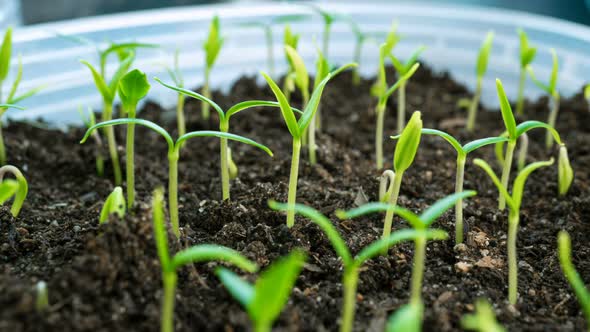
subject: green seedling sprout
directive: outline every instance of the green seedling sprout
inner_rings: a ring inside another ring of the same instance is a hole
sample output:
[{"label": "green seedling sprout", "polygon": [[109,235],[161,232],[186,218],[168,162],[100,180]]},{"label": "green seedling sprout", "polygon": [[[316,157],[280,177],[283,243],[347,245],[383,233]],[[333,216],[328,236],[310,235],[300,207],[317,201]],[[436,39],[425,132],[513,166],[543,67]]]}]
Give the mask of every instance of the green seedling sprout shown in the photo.
[{"label": "green seedling sprout", "polygon": [[574,292],[581,306],[588,325],[588,331],[590,331],[590,293],[586,287],[584,282],[572,263],[572,259],[571,240],[569,234],[565,231],[560,231],[558,235],[558,255],[561,268],[566,278]]},{"label": "green seedling sprout", "polygon": [[[342,316],[340,328],[340,332],[348,332],[352,331],[354,323],[355,308],[357,295],[357,285],[362,266],[369,260],[391,247],[402,242],[412,240],[422,236],[428,239],[444,239],[448,236],[443,230],[430,229],[420,233],[415,230],[406,229],[395,232],[386,238],[380,239],[370,244],[361,250],[357,255],[353,257],[346,243],[330,220],[320,212],[310,207],[300,204],[295,204],[294,208],[288,204],[278,203],[274,201],[269,201],[269,205],[272,209],[277,210],[288,211],[292,209],[297,213],[309,219],[319,227],[325,233],[332,245],[337,255],[341,258],[344,270],[343,275],[343,299]],[[338,210],[337,215],[342,216],[347,213]]]},{"label": "green seedling sprout", "polygon": [[[455,186],[455,193],[459,193],[463,191],[464,175],[465,165],[468,154],[487,145],[508,141],[508,138],[504,137],[491,137],[475,140],[464,145],[461,145],[458,140],[449,134],[440,130],[423,128],[421,132],[422,134],[439,136],[447,141],[457,152],[457,160]],[[458,200],[455,207],[455,240],[457,244],[463,242],[463,204],[462,200]],[[400,137],[398,136],[393,137],[394,140]]]},{"label": "green seedling sprout", "polygon": [[525,31],[519,28],[517,31],[519,35],[520,41],[520,74],[518,95],[516,111],[517,115],[523,115],[524,105],[524,93],[526,82],[526,74],[529,66],[535,58],[537,50],[535,47],[531,47],[528,41],[528,37]]},{"label": "green seedling sprout", "polygon": [[[387,192],[388,204],[395,206],[397,202],[404,172],[411,166],[417,152],[421,137],[422,126],[421,113],[416,110],[407,125],[402,132],[397,142],[393,160],[394,168],[394,177],[390,188]],[[388,208],[384,221],[383,238],[387,238],[391,232],[394,210]]]},{"label": "green seedling sprout", "polygon": [[[303,60],[297,52],[295,48],[285,45],[284,49],[288,60],[289,65],[292,70],[290,76],[292,79],[293,85],[300,90],[302,98],[302,110],[308,104],[310,96],[309,89],[309,76]],[[302,142],[304,146],[308,143],[308,130],[306,129],[302,136]],[[319,106],[310,124],[310,128],[315,127],[316,123],[317,115],[319,111]],[[311,154],[310,159],[311,161]]]},{"label": "green seedling sprout", "polygon": [[[14,197],[10,211],[13,217],[17,218],[23,205],[28,193],[28,183],[20,170],[14,166],[10,165],[6,165],[1,167],[0,168],[0,204],[2,204],[11,198]],[[15,180],[9,179],[4,179],[5,173],[11,173],[15,178]]]},{"label": "green seedling sprout", "polygon": [[134,119],[126,118],[124,119],[117,119],[99,123],[88,129],[80,143],[84,143],[87,140],[94,130],[105,127],[110,127],[118,125],[127,125],[132,124],[144,126],[154,131],[163,137],[166,141],[168,145],[168,149],[169,177],[168,181],[170,219],[174,233],[178,238],[180,235],[178,209],[178,163],[180,156],[180,151],[183,144],[189,139],[197,137],[210,137],[225,138],[237,141],[254,146],[263,150],[267,153],[272,156],[272,152],[267,147],[247,138],[233,134],[215,131],[193,131],[181,136],[175,141],[165,129],[150,121],[141,119]]},{"label": "green seedling sprout", "polygon": [[[170,78],[177,87],[181,88],[185,88],[183,75],[180,69],[179,60],[179,49],[177,49],[174,54],[174,64],[172,68],[165,66]],[[184,110],[185,99],[185,95],[178,92],[176,108],[177,122],[177,127],[178,135],[181,136],[186,133],[186,124]]]},{"label": "green seedling sprout", "polygon": [[173,255],[169,253],[168,238],[164,222],[163,197],[164,193],[162,188],[157,188],[154,192],[152,202],[152,206],[154,237],[161,266],[163,287],[164,289],[161,301],[161,332],[173,332],[174,307],[177,279],[177,270],[186,265],[213,261],[226,262],[250,273],[256,272],[258,268],[256,264],[250,261],[238,252],[234,250],[222,246],[207,244],[197,245],[183,250]]},{"label": "green seedling sprout", "polygon": [[482,91],[483,78],[488,69],[488,61],[492,46],[494,34],[492,30],[487,34],[478,54],[476,69],[476,89],[472,99],[471,100],[463,99],[459,101],[459,105],[466,105],[468,108],[468,118],[466,127],[468,131],[473,131],[475,126],[477,113]]},{"label": "green seedling sprout", "polygon": [[[205,52],[205,61],[204,82],[202,90],[202,95],[210,99],[211,97],[210,89],[209,85],[210,81],[210,73],[222,47],[225,39],[221,37],[220,30],[220,25],[218,16],[214,16],[210,25],[208,38],[203,45],[203,48]],[[210,104],[206,102],[202,102],[202,115],[203,119],[208,120],[210,115],[210,109],[209,111]]]},{"label": "green seedling sprout", "polygon": [[99,224],[106,223],[111,215],[116,215],[119,219],[123,219],[125,215],[126,211],[126,207],[124,195],[121,187],[117,186],[106,199],[102,209],[101,210],[99,220]]},{"label": "green seedling sprout", "polygon": [[399,308],[395,313],[391,315],[388,321],[386,328],[386,332],[420,332],[422,329],[423,312],[424,308],[422,301],[418,301],[418,302],[406,304]]},{"label": "green seedling sprout", "polygon": [[[561,140],[559,133],[552,126],[540,121],[525,121],[516,126],[516,121],[510,104],[506,95],[502,84],[500,80],[496,79],[497,92],[498,96],[503,120],[507,131],[501,135],[508,138],[505,156],[499,160],[503,166],[501,178],[502,185],[507,189],[511,170],[514,152],[519,137],[532,129],[539,128],[546,129],[553,139],[564,149],[566,149]],[[499,194],[499,209],[503,211],[506,204],[504,196]],[[501,156],[503,147],[503,142],[496,143],[496,152],[497,156]],[[563,182],[560,176],[558,180]],[[565,157],[568,157],[566,152]]]},{"label": "green seedling sprout", "polygon": [[[136,111],[138,102],[146,96],[150,89],[150,85],[144,72],[134,69],[123,76],[119,83],[118,91],[122,104],[123,113],[127,114],[128,118],[132,119],[136,118]],[[127,198],[128,210],[133,207],[135,199],[135,184],[134,151],[135,129],[135,125],[131,123],[127,125],[126,146],[126,171],[127,193]]]},{"label": "green seedling sprout", "polygon": [[[413,240],[415,245],[413,270],[412,275],[410,304],[418,305],[422,303],[421,297],[423,277],[425,263],[426,245],[427,240],[444,240],[448,238],[448,234],[445,232],[434,238],[428,238],[429,231],[437,231],[430,228],[434,221],[454,205],[460,200],[476,195],[476,191],[465,191],[458,193],[452,194],[437,201],[418,216],[414,213],[406,209],[391,204],[381,203],[369,203],[348,211],[337,211],[337,216],[341,219],[350,219],[377,212],[390,212],[398,215],[406,220],[412,227],[414,232],[417,234]],[[386,254],[387,250],[382,250],[382,254]],[[382,238],[386,240],[389,236]]]},{"label": "green seedling sprout", "polygon": [[549,166],[554,163],[553,158],[548,161],[535,162],[530,164],[521,171],[519,173],[514,181],[512,188],[512,194],[510,194],[507,187],[503,185],[489,165],[484,160],[475,158],[473,163],[483,169],[488,174],[498,189],[500,195],[504,197],[509,208],[508,225],[508,236],[507,245],[508,257],[509,279],[509,293],[508,297],[511,304],[516,304],[518,294],[517,283],[517,275],[518,269],[517,262],[516,243],[518,228],[520,217],[520,209],[522,201],[525,183],[529,175],[538,168]]},{"label": "green seedling sprout", "polygon": [[294,65],[291,60],[287,51],[286,52],[286,47],[288,46],[297,51],[298,43],[300,38],[300,34],[292,33],[290,26],[286,24],[284,32],[284,42],[285,56],[288,66],[287,74],[285,76],[283,84],[283,92],[285,95],[288,102],[290,102],[290,98],[291,92],[295,90],[295,85],[294,76],[296,75]]},{"label": "green seedling sprout", "polygon": [[35,286],[36,299],[35,302],[35,310],[40,314],[46,311],[49,307],[49,303],[47,285],[45,281],[39,281]]},{"label": "green seedling sprout", "polygon": [[[533,69],[529,66],[527,69],[532,81],[542,90],[546,92],[551,98],[550,104],[551,104],[547,123],[553,127],[554,127],[557,119],[559,109],[560,99],[560,95],[557,89],[558,74],[559,68],[559,63],[557,55],[555,50],[551,49],[552,58],[553,64],[551,73],[548,84],[544,84],[544,83],[536,79]],[[553,145],[553,141],[550,133],[548,132],[546,136],[546,146],[549,150]]]},{"label": "green seedling sprout", "polygon": [[[405,63],[401,62],[401,61],[391,54],[389,54],[390,59],[399,77],[405,78],[407,79],[400,80],[400,84],[398,90],[397,131],[397,133],[401,133],[405,125],[406,93],[406,86],[407,82],[412,75],[416,71],[418,63],[417,61],[420,54],[424,51],[425,47],[419,47],[409,58]],[[387,102],[387,99],[384,101]]]},{"label": "green seedling sprout", "polygon": [[586,100],[588,104],[588,105],[590,111],[590,84],[587,84],[584,89],[584,97]]},{"label": "green seedling sprout", "polygon": [[395,173],[391,170],[385,170],[382,174],[379,179],[380,184],[379,185],[379,202],[385,203],[389,201],[390,196],[393,189],[393,184],[395,180]]},{"label": "green seedling sprout", "polygon": [[486,299],[478,299],[475,303],[475,312],[471,314],[464,315],[461,320],[461,325],[463,329],[472,331],[487,332],[506,332],[506,329],[502,325],[497,322],[493,307]]},{"label": "green seedling sprout", "polygon": [[558,191],[560,196],[564,196],[568,192],[571,185],[574,177],[573,170],[570,163],[567,150],[565,146],[561,146],[559,150],[558,167]]},{"label": "green seedling sprout", "polygon": [[[156,81],[166,87],[186,96],[199,100],[208,104],[217,112],[220,124],[219,128],[222,133],[228,133],[230,127],[229,122],[232,116],[240,112],[251,108],[260,107],[280,107],[279,103],[275,102],[256,100],[241,102],[224,111],[218,104],[204,96],[192,91],[164,83],[160,79],[155,78]],[[220,161],[222,185],[222,200],[230,200],[230,185],[229,180],[232,174],[237,175],[237,167],[231,160],[231,151],[228,146],[228,139],[222,137],[220,140]],[[292,109],[296,112],[300,111]]]},{"label": "green seedling sprout", "polygon": [[312,9],[315,13],[321,16],[324,23],[323,35],[322,42],[322,52],[326,58],[328,58],[329,46],[330,37],[332,24],[342,16],[338,14],[331,13],[317,6],[313,5],[308,5],[308,7]]},{"label": "green seedling sprout", "polygon": [[[95,156],[96,162],[95,160],[97,175],[101,177],[104,175],[104,165],[103,146],[103,142],[101,137],[98,132],[94,132],[92,136],[95,141],[96,147]],[[96,124],[96,120],[95,115],[92,109],[88,107],[88,117],[84,116],[81,106],[78,110],[83,122],[88,129]]]},{"label": "green seedling sprout", "polygon": [[266,270],[262,272],[254,285],[252,285],[242,279],[236,274],[225,268],[218,268],[216,274],[229,292],[241,305],[245,307],[253,324],[253,331],[260,332],[270,332],[274,321],[277,319],[287,302],[297,279],[302,269],[306,259],[306,254],[299,250],[293,250],[288,256],[277,261],[270,265]]},{"label": "green seedling sprout", "polygon": [[394,48],[401,39],[401,36],[397,32],[397,23],[393,22],[389,31],[386,36],[384,43],[380,45],[379,50],[379,63],[377,77],[376,81],[371,88],[371,95],[376,97],[379,99],[381,95],[383,95],[387,89],[387,83],[385,66],[385,62],[388,56],[392,52]]},{"label": "green seedling sprout", "polygon": [[[264,71],[262,74],[279,102],[282,116],[292,137],[292,155],[290,175],[289,180],[288,203],[290,207],[294,207],[296,200],[300,153],[302,142],[302,138],[313,119],[318,108],[323,91],[328,82],[335,76],[347,69],[356,66],[356,64],[347,64],[329,73],[315,88],[299,120],[295,117],[295,113],[290,106],[286,97],[274,81]],[[294,224],[295,218],[295,210],[289,209],[287,212],[287,225],[290,229]]]},{"label": "green seedling sprout", "polygon": [[259,22],[257,21],[247,22],[240,25],[246,27],[258,28],[264,31],[267,49],[267,55],[268,69],[271,77],[275,77],[275,71],[274,48],[273,33],[272,29],[275,25],[301,21],[307,19],[309,15],[299,14],[295,14],[291,15],[282,15],[271,18],[269,22]]},{"label": "green seedling sprout", "polygon": [[358,24],[352,19],[348,16],[348,21],[351,27],[351,29],[355,37],[355,45],[353,55],[353,62],[357,63],[358,67],[354,69],[352,75],[353,75],[352,80],[354,85],[357,86],[360,84],[361,78],[359,71],[361,60],[362,50],[365,43],[369,41],[376,40],[377,34],[373,33],[363,32]]}]

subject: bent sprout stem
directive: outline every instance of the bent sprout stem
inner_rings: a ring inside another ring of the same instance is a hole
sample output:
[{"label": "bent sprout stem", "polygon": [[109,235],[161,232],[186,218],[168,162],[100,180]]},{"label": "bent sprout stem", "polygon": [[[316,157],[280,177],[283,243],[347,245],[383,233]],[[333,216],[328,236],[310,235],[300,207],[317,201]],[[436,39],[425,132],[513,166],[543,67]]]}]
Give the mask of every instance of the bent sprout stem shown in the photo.
[{"label": "bent sprout stem", "polygon": [[565,231],[561,230],[558,235],[558,257],[562,271],[574,292],[579,302],[587,322],[588,329],[590,332],[590,293],[586,287],[585,284],[580,275],[576,270],[572,262],[572,257],[571,240],[569,234]]},{"label": "bent sprout stem", "polygon": [[[10,211],[13,217],[17,218],[23,205],[28,193],[28,183],[26,179],[22,173],[17,167],[10,165],[7,165],[0,167],[0,182],[4,181],[4,177],[6,173],[11,173],[16,179],[17,186],[16,186],[14,194],[14,199]],[[8,199],[8,197],[5,198]]]}]

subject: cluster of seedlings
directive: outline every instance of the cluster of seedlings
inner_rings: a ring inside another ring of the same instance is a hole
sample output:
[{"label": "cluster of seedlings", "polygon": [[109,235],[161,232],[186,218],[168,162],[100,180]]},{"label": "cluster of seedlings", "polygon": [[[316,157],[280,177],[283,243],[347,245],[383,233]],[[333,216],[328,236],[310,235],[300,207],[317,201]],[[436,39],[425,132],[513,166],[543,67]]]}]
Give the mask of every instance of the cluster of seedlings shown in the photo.
[{"label": "cluster of seedlings", "polygon": [[[261,73],[277,101],[251,100],[240,102],[225,110],[212,100],[209,87],[210,73],[224,43],[218,17],[214,17],[204,46],[205,54],[204,86],[200,93],[186,89],[178,64],[178,51],[175,55],[174,67],[168,69],[173,85],[154,77],[156,82],[178,94],[177,114],[178,138],[174,138],[160,125],[137,117],[138,103],[148,95],[151,85],[145,74],[137,69],[131,70],[137,49],[156,45],[136,43],[112,44],[105,50],[98,49],[99,69],[87,61],[81,61],[90,71],[104,103],[101,122],[97,122],[91,111],[87,122],[88,128],[81,144],[92,137],[99,151],[105,136],[113,171],[115,188],[104,203],[98,222],[108,222],[112,215],[122,219],[127,211],[133,211],[135,200],[134,152],[135,126],[147,127],[162,136],[168,145],[168,208],[172,233],[180,239],[178,192],[178,163],[185,141],[198,137],[215,137],[220,139],[220,174],[223,200],[230,200],[230,181],[237,176],[237,166],[231,157],[230,141],[249,144],[273,156],[268,146],[230,132],[230,119],[242,111],[263,107],[279,109],[292,139],[292,155],[287,203],[269,201],[269,208],[287,213],[286,225],[293,228],[296,214],[307,218],[324,232],[342,263],[343,298],[339,331],[353,331],[358,280],[364,264],[376,256],[387,255],[389,248],[403,242],[413,242],[414,250],[409,301],[391,316],[386,327],[387,331],[421,331],[424,306],[421,295],[427,242],[449,239],[447,231],[431,227],[437,218],[455,206],[455,242],[463,243],[463,201],[476,195],[475,191],[463,189],[468,153],[493,144],[503,173],[498,177],[486,161],[474,158],[473,163],[487,173],[498,190],[498,209],[508,208],[508,301],[515,305],[518,297],[518,270],[516,244],[524,186],[527,179],[536,169],[553,165],[553,159],[526,164],[527,131],[538,128],[547,130],[546,146],[550,154],[553,142],[558,144],[558,195],[566,195],[574,178],[565,145],[555,127],[559,102],[557,87],[558,60],[552,49],[554,64],[549,82],[545,84],[537,80],[530,66],[537,50],[529,45],[525,31],[519,30],[521,49],[520,57],[521,71],[517,105],[517,114],[525,112],[523,98],[527,75],[552,98],[552,106],[548,122],[528,121],[517,124],[500,79],[496,81],[498,98],[506,131],[495,137],[482,138],[463,144],[449,134],[437,129],[423,128],[420,111],[414,112],[406,125],[406,85],[420,66],[418,59],[424,47],[418,48],[405,62],[394,56],[393,50],[401,38],[394,23],[379,48],[377,80],[369,92],[378,99],[375,105],[375,167],[383,171],[378,202],[371,202],[349,211],[338,210],[335,215],[341,219],[352,219],[375,213],[384,213],[383,236],[354,255],[330,219],[314,208],[296,203],[301,147],[307,147],[310,164],[318,163],[316,133],[321,128],[320,105],[323,91],[333,77],[346,70],[353,70],[353,84],[359,84],[358,62],[364,41],[380,39],[381,35],[364,33],[350,18],[312,7],[324,19],[323,46],[317,51],[316,74],[312,87],[305,63],[297,51],[299,37],[286,25],[284,37],[285,60],[290,64],[281,89],[275,81],[272,26],[307,19],[306,15],[276,17],[267,23],[249,23],[245,25],[263,29],[267,40],[269,74]],[[247,311],[254,331],[269,331],[287,301],[306,259],[306,254],[299,249],[265,268],[253,285],[226,268],[218,268],[216,274],[229,292]],[[435,135],[447,141],[457,151],[455,193],[437,201],[419,215],[397,204],[404,173],[411,167],[419,147],[422,135]],[[153,231],[162,272],[161,332],[174,331],[174,305],[178,269],[189,263],[213,261],[225,262],[247,273],[255,273],[260,268],[235,250],[213,244],[200,244],[174,254],[170,253],[164,209],[164,189],[158,187],[152,195]],[[355,62],[334,68],[328,58],[330,27],[335,20],[349,21],[356,38]],[[0,204],[14,197],[11,212],[16,219],[27,195],[27,181],[15,166],[6,165],[0,168]],[[564,273],[580,302],[586,316],[590,322],[590,294],[571,263],[571,246],[568,234],[562,231],[558,236],[559,259]],[[478,55],[476,68],[477,84],[472,99],[459,101],[468,109],[466,130],[474,131],[483,81],[493,41],[493,32],[489,32]],[[396,141],[392,169],[383,170],[384,119],[390,95],[398,92],[397,127],[392,138]],[[218,116],[220,130],[186,131],[184,105],[186,96],[201,101],[202,119],[208,119],[212,108]],[[461,323],[465,329],[485,331],[503,331],[488,300],[479,299],[474,314],[465,315]],[[126,126],[125,181],[121,170],[113,126]],[[4,104],[0,104],[0,115],[15,103],[33,94],[35,90],[16,96],[23,69],[19,63],[18,75]],[[11,31],[7,30],[0,52],[0,84],[7,75],[11,51]],[[105,69],[107,58],[115,54],[120,62],[118,68],[109,79]],[[518,144],[518,174],[511,186],[509,182],[515,150]],[[395,214],[407,221],[411,228],[392,230]],[[385,68],[390,62],[397,74],[397,81],[389,86]],[[46,285],[42,284],[38,303],[41,308],[48,303]],[[297,108],[293,107],[290,96],[297,88],[303,101]],[[113,118],[113,106],[117,95],[122,104],[120,118]],[[96,152],[97,172],[103,174],[105,156]],[[4,145],[0,139],[0,162],[6,162]],[[4,179],[4,173],[11,173],[16,179]],[[586,97],[590,99],[590,86],[586,88]]]}]

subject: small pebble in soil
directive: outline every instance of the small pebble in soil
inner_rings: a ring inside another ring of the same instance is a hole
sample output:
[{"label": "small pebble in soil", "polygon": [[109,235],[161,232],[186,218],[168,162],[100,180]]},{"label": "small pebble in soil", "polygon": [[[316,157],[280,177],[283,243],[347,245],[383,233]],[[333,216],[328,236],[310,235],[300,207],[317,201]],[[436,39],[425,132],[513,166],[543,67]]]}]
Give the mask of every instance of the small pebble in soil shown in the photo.
[{"label": "small pebble in soil", "polygon": [[460,243],[454,246],[454,251],[459,252],[465,252],[467,251],[467,247],[464,243]]},{"label": "small pebble in soil", "polygon": [[76,224],[73,228],[73,231],[76,232],[76,233],[81,231],[81,227],[77,225]]}]

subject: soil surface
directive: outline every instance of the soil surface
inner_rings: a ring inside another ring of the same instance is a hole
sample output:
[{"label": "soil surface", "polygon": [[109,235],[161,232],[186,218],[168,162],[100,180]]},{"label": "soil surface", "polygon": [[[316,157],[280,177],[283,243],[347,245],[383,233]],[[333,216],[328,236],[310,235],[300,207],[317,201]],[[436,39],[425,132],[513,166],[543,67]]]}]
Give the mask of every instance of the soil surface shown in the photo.
[{"label": "soil surface", "polygon": [[[11,123],[4,131],[10,163],[22,168],[30,184],[29,196],[17,221],[10,216],[9,205],[0,207],[0,331],[157,331],[159,324],[159,302],[162,292],[159,263],[153,238],[150,201],[153,188],[167,183],[166,143],[160,136],[143,128],[136,128],[136,166],[137,206],[121,220],[98,226],[98,216],[102,203],[113,188],[110,163],[103,178],[95,175],[93,142],[78,144],[84,130],[74,127],[68,132],[38,128],[26,123]],[[461,316],[472,311],[475,299],[486,296],[494,305],[499,321],[511,331],[582,331],[586,326],[577,301],[560,270],[556,252],[556,235],[563,228],[571,233],[574,262],[583,279],[590,282],[590,223],[590,111],[580,94],[570,99],[563,98],[557,127],[568,146],[575,178],[568,196],[558,198],[556,165],[534,172],[526,184],[518,241],[519,269],[519,301],[515,307],[508,305],[506,251],[507,213],[497,211],[497,191],[486,174],[470,162],[473,157],[485,158],[499,172],[492,146],[471,154],[466,169],[465,189],[476,189],[479,195],[465,202],[466,245],[454,248],[454,215],[452,209],[433,224],[451,233],[450,240],[428,243],[423,294],[425,305],[424,331],[459,331]],[[172,251],[200,243],[214,243],[234,248],[264,266],[298,246],[310,254],[287,306],[274,326],[277,331],[337,331],[342,299],[342,267],[325,235],[314,224],[299,216],[292,230],[285,226],[285,215],[268,209],[267,199],[286,200],[292,140],[277,108],[246,111],[232,118],[231,131],[266,144],[275,152],[274,159],[250,146],[230,142],[240,175],[231,185],[232,202],[220,202],[219,141],[208,138],[193,139],[184,146],[179,166],[179,193],[182,242],[171,241]],[[315,207],[330,217],[354,254],[380,236],[383,216],[377,215],[341,222],[333,215],[336,208],[349,209],[366,200],[377,201],[379,171],[374,168],[374,100],[368,93],[372,81],[363,81],[360,87],[352,87],[350,73],[344,73],[329,84],[322,102],[323,129],[318,136],[320,164],[311,167],[303,148],[297,201]],[[181,268],[176,296],[175,331],[248,331],[250,322],[242,307],[234,301],[212,273],[218,264],[210,263]],[[477,130],[470,134],[463,129],[466,112],[456,107],[457,100],[471,93],[445,73],[434,73],[423,65],[407,87],[408,110],[422,109],[424,126],[448,131],[463,142],[498,134],[504,129],[500,113],[480,111]],[[355,326],[356,331],[382,331],[388,315],[408,301],[413,248],[411,242],[392,248],[387,256],[368,261],[360,276]],[[455,151],[438,137],[424,136],[416,160],[404,176],[399,204],[418,212],[454,191]],[[214,99],[224,107],[249,99],[275,100],[269,89],[257,85],[255,78],[245,77],[235,83],[229,94],[214,93]],[[161,124],[176,135],[174,112],[149,102],[139,116]],[[214,114],[209,122],[200,119],[200,102],[187,99],[188,130],[216,129],[218,122]],[[531,131],[529,162],[557,157],[557,148],[549,151],[544,147],[544,130]],[[42,314],[35,312],[35,284],[42,279],[48,283],[50,308]],[[527,103],[527,116],[518,120],[547,118],[547,98]],[[394,134],[396,96],[390,99],[385,124],[387,136]],[[385,167],[391,167],[395,141],[385,139]],[[117,128],[120,156],[124,157],[124,127]],[[407,223],[396,217],[394,229],[409,227]]]}]

